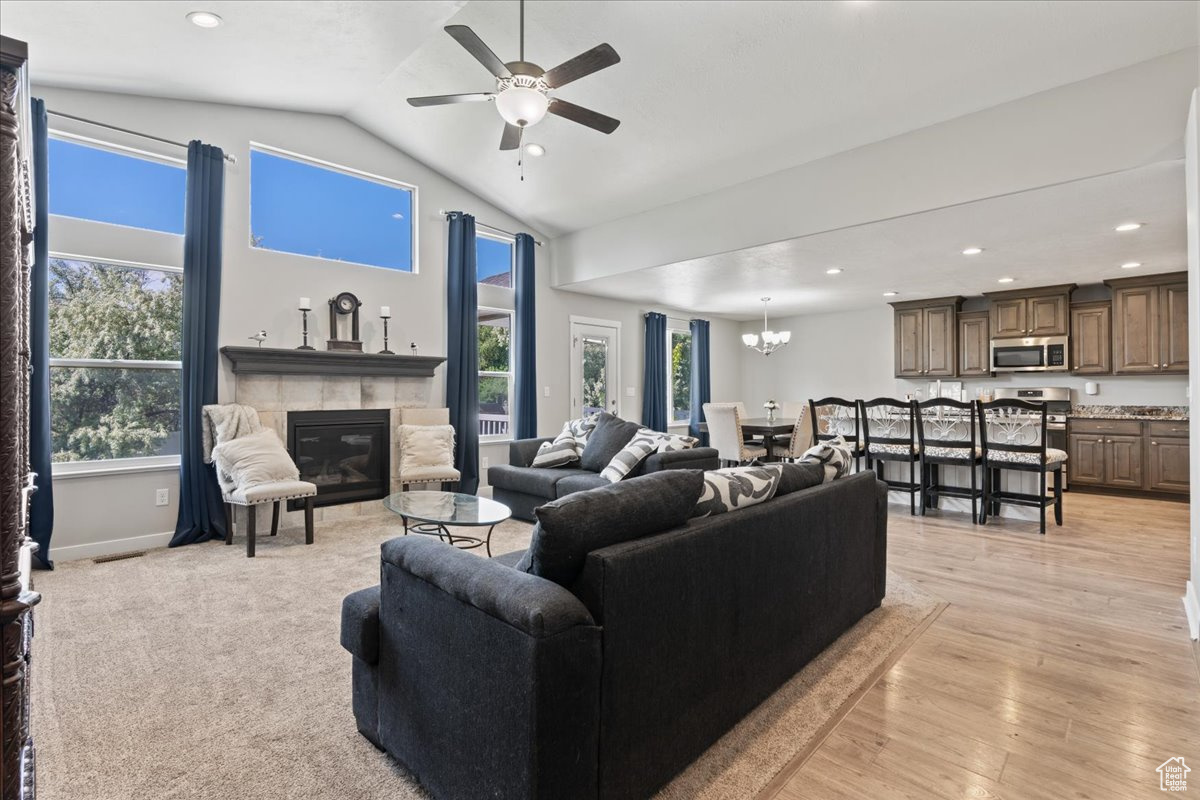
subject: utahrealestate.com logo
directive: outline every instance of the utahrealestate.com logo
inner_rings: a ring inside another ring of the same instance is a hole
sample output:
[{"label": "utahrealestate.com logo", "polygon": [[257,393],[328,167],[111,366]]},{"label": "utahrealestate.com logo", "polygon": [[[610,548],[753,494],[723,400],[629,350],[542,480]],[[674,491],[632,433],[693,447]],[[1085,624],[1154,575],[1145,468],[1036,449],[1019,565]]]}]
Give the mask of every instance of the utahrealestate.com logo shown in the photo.
[{"label": "utahrealestate.com logo", "polygon": [[1165,791],[1187,791],[1187,776],[1191,769],[1186,766],[1183,757],[1174,757],[1160,765],[1156,770],[1160,777],[1160,790]]}]

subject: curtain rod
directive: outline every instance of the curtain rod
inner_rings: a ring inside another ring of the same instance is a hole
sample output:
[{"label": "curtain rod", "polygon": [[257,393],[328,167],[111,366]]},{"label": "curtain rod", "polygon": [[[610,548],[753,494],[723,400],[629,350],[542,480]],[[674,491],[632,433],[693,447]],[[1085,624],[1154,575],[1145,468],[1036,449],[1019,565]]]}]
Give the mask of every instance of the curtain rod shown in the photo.
[{"label": "curtain rod", "polygon": [[[47,109],[47,114],[118,132],[179,147],[186,150],[190,145],[184,143],[112,125],[65,113]],[[236,158],[229,154],[224,154],[224,160],[236,164]]]},{"label": "curtain rod", "polygon": [[[509,236],[516,236],[516,234],[497,227],[480,222],[476,220],[476,226],[484,228],[494,232],[503,234]],[[438,213],[444,217],[448,216],[451,212],[440,209]],[[543,246],[543,242],[535,239],[534,242],[536,246]]]}]

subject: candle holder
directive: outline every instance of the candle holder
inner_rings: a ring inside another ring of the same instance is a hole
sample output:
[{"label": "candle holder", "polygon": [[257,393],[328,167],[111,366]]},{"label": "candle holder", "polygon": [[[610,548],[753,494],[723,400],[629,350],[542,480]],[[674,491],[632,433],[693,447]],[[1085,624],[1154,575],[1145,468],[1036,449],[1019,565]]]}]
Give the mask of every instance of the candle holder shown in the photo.
[{"label": "candle holder", "polygon": [[396,354],[388,348],[388,322],[391,316],[382,316],[380,317],[383,321],[383,327],[384,349],[378,352],[380,354]]},{"label": "candle holder", "polygon": [[308,334],[307,315],[311,309],[305,308],[298,309],[302,312],[302,326],[303,344],[295,349],[302,350],[313,350],[316,349],[308,344]]}]

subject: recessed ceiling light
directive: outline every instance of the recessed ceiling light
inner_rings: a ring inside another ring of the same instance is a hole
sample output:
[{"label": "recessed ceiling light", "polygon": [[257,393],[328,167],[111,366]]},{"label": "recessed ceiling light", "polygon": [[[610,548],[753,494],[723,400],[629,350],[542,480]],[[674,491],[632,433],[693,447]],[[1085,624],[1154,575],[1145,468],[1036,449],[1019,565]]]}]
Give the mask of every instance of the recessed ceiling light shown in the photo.
[{"label": "recessed ceiling light", "polygon": [[841,274],[844,271],[840,268],[834,267],[826,270],[826,274],[833,275]]},{"label": "recessed ceiling light", "polygon": [[1003,277],[997,280],[1000,283],[1005,284],[1014,282],[1015,279],[1011,277]]},{"label": "recessed ceiling light", "polygon": [[527,143],[524,148],[527,154],[534,157],[540,157],[545,155],[546,151],[545,147],[536,143]]},{"label": "recessed ceiling light", "polygon": [[1133,269],[1141,267],[1143,265],[1139,262],[1134,261],[1121,264],[1121,269]]},{"label": "recessed ceiling light", "polygon": [[975,246],[970,246],[961,251],[963,255],[977,255],[983,252],[983,248]]},{"label": "recessed ceiling light", "polygon": [[187,19],[195,25],[202,28],[215,28],[221,25],[223,21],[221,17],[214,13],[205,11],[195,11],[187,14]]},{"label": "recessed ceiling light", "polygon": [[887,291],[883,292],[883,297],[890,297],[897,296],[899,292],[893,291]]},{"label": "recessed ceiling light", "polygon": [[1143,223],[1135,222],[1128,222],[1117,225],[1114,229],[1118,232],[1127,232],[1137,230],[1143,227]]}]

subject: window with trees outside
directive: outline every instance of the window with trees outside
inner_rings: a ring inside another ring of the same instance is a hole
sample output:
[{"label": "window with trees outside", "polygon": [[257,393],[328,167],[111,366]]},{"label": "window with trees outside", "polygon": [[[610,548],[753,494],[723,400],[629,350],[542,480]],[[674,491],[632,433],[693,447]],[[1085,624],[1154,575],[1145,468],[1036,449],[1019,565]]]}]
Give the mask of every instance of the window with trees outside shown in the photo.
[{"label": "window with trees outside", "polygon": [[690,388],[691,366],[691,334],[689,330],[668,329],[669,356],[668,365],[669,408],[668,422],[672,425],[688,423],[691,416],[691,393]]},{"label": "window with trees outside", "polygon": [[250,247],[272,251],[414,273],[416,187],[349,168],[256,145],[250,151]]},{"label": "window with trees outside", "polygon": [[511,329],[512,311],[480,308],[478,314],[479,400],[479,433],[481,440],[495,440],[511,438],[511,402],[513,385],[511,363]]},{"label": "window with trees outside", "polygon": [[181,348],[183,270],[52,255],[49,262],[49,301],[52,461],[76,462],[179,455]]}]

